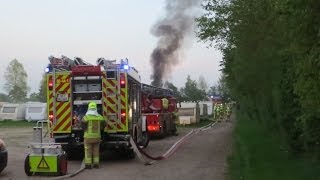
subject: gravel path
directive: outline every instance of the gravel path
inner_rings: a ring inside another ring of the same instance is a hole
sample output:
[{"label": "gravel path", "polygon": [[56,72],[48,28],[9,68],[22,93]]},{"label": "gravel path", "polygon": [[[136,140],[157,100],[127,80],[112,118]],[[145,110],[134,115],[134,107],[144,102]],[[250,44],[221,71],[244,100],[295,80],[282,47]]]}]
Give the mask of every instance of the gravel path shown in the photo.
[{"label": "gravel path", "polygon": [[[101,163],[100,169],[85,170],[81,173],[72,179],[91,179],[98,180],[102,179],[123,180],[139,180],[144,179],[169,180],[173,179],[178,180],[190,180],[199,179],[221,180],[225,179],[226,167],[226,160],[231,151],[233,123],[227,122],[217,123],[213,128],[197,134],[188,140],[178,149],[176,153],[168,159],[158,162],[153,165],[145,166],[136,158],[132,160],[124,159],[114,156],[104,159]],[[9,160],[7,168],[0,174],[0,179],[6,180],[41,179],[50,179],[50,177],[42,177],[38,176],[28,177],[25,175],[23,167],[24,159],[29,151],[27,147],[32,138],[32,129],[18,128],[0,128],[0,136],[4,139],[8,146],[9,156]],[[163,153],[180,138],[191,130],[190,128],[180,128],[180,132],[179,136],[173,136],[162,139],[156,139],[150,142],[146,151],[153,155],[159,155]],[[81,161],[68,161],[68,169],[69,173],[76,171],[80,167]]]}]

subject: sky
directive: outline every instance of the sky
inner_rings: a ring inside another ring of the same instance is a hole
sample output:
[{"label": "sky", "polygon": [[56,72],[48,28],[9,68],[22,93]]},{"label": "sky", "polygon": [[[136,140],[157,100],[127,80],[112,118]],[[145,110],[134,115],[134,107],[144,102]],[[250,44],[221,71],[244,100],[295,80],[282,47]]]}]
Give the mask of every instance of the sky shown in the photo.
[{"label": "sky", "polygon": [[[23,65],[28,75],[28,85],[30,88],[30,93],[38,91],[41,80],[50,55],[58,57],[64,55],[72,59],[77,56],[80,57],[86,61],[94,64],[99,57],[103,57],[106,59],[118,59],[128,58],[130,65],[135,67],[139,71],[143,83],[149,84],[152,71],[150,63],[150,56],[157,43],[157,39],[150,33],[151,27],[165,15],[165,0],[159,0],[74,0],[0,0],[0,92],[5,92],[3,87],[5,83],[4,74],[6,68],[11,60],[16,59]],[[220,74],[219,62],[223,59],[220,52],[213,48],[207,48],[208,44],[201,42],[196,38],[194,33],[189,37],[187,42],[179,56],[181,61],[172,71],[168,80],[177,86],[182,87],[186,81],[187,76],[190,75],[192,80],[198,80],[202,74],[210,87],[218,81]]]}]

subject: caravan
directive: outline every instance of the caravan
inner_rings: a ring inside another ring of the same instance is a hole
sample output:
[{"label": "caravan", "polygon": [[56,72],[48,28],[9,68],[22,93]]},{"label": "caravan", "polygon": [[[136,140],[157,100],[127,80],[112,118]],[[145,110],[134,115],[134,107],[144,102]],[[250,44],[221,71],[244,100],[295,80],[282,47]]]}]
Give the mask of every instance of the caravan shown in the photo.
[{"label": "caravan", "polygon": [[47,116],[46,103],[34,102],[36,103],[28,103],[26,104],[25,119],[26,120],[30,122],[30,121],[34,121],[43,120],[47,119]]},{"label": "caravan", "polygon": [[0,120],[24,120],[25,118],[25,108],[26,108],[25,104],[20,104],[4,103],[6,104],[2,104],[2,106],[0,110]]},{"label": "caravan", "polygon": [[203,101],[198,103],[201,105],[202,103],[204,108],[203,110],[203,114],[201,115],[210,115],[208,116],[212,115],[213,111],[213,102],[211,101]]},{"label": "caravan", "polygon": [[178,109],[179,118],[180,124],[191,124],[198,123],[200,120],[200,111],[199,104],[194,102],[182,102],[181,104],[180,102],[180,107]]}]

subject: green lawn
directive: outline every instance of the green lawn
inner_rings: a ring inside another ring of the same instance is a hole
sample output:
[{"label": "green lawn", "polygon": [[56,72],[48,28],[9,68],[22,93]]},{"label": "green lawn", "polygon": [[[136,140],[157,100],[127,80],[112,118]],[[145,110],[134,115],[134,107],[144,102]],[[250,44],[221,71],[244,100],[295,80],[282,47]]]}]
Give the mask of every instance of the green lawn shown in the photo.
[{"label": "green lawn", "polygon": [[0,122],[0,128],[18,127],[32,127],[36,125],[36,122],[28,122],[23,120],[21,121],[4,120],[3,120],[1,121]]},{"label": "green lawn", "polygon": [[234,142],[233,153],[228,162],[229,164],[229,174],[231,180],[320,180],[320,161],[315,158],[309,157],[312,155],[293,155],[287,151],[281,143],[280,138],[273,134],[272,135],[260,126],[255,121],[251,121],[244,118],[240,118],[237,123],[234,133]]}]

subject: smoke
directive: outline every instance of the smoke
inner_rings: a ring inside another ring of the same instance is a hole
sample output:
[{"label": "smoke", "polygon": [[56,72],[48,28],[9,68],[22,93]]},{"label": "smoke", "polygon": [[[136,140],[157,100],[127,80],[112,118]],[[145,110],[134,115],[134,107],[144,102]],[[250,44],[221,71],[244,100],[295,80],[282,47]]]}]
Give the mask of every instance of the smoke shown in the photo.
[{"label": "smoke", "polygon": [[178,55],[184,42],[186,37],[191,34],[194,27],[194,25],[196,14],[194,10],[201,5],[201,0],[166,0],[166,13],[165,17],[153,26],[151,32],[154,36],[158,38],[157,46],[156,46],[151,55],[151,62],[153,69],[153,73],[151,77],[153,86],[162,87],[163,85],[163,79],[167,77],[171,72],[174,66],[175,66],[179,63],[179,59]]}]

